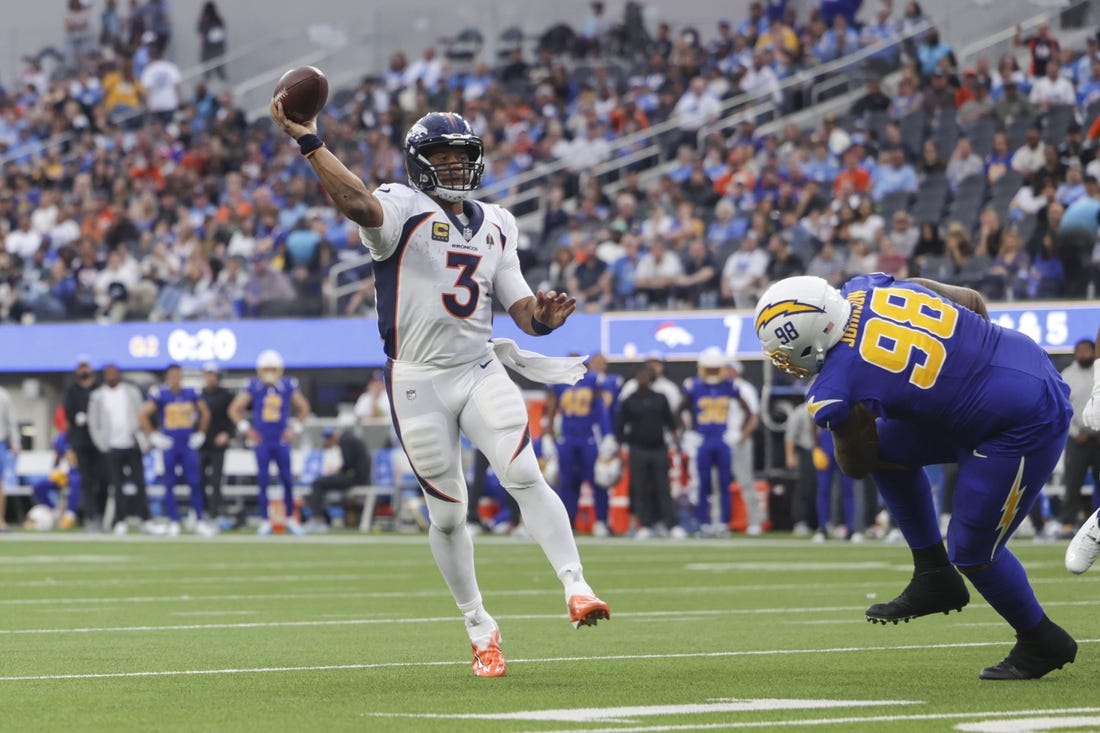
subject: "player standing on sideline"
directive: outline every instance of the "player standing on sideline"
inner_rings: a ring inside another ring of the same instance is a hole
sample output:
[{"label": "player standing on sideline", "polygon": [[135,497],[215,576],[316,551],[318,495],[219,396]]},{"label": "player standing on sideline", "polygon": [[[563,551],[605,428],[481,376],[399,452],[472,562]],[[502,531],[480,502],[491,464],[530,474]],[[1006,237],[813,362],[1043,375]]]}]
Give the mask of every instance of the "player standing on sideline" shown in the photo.
[{"label": "player standing on sideline", "polygon": [[[685,424],[691,425],[697,437],[692,441],[698,480],[698,494],[695,513],[700,533],[704,536],[725,536],[728,532],[731,510],[732,452],[724,437],[728,428],[729,412],[733,404],[739,404],[746,415],[752,413],[733,381],[724,374],[727,360],[723,351],[716,347],[708,347],[700,353],[697,364],[698,376],[685,379],[681,409],[685,417]],[[719,522],[712,522],[712,504],[713,474],[716,470],[718,479]],[[760,533],[760,527],[757,523],[755,535]]]},{"label": "player standing on sideline", "polygon": [[[303,535],[304,531],[294,514],[294,482],[291,467],[291,444],[302,431],[302,425],[310,413],[310,404],[299,389],[297,379],[284,376],[283,358],[276,350],[265,350],[259,355],[256,368],[257,376],[251,378],[243,390],[235,396],[228,409],[230,418],[236,425],[237,432],[244,436],[253,445],[257,462],[257,481],[259,510],[262,521],[258,531],[259,536],[271,534],[272,526],[269,519],[267,491],[270,481],[270,463],[275,461],[283,488],[287,528],[292,534]],[[245,419],[244,414],[251,406],[252,420]],[[291,418],[292,406],[297,416]]]},{"label": "player standing on sideline", "polygon": [[210,413],[210,422],[207,430],[205,443],[200,447],[199,458],[200,480],[203,486],[207,511],[211,519],[218,522],[219,529],[226,529],[232,526],[230,520],[222,518],[222,488],[224,480],[224,466],[226,451],[235,431],[235,425],[227,413],[234,396],[230,391],[221,385],[221,369],[216,362],[208,362],[203,365],[204,388],[199,395]]},{"label": "player standing on sideline", "polygon": [[[1084,573],[1094,562],[1100,551],[1100,510],[1096,510],[1085,522],[1072,539],[1066,551],[1065,564],[1068,570],[1076,574]],[[1087,429],[1100,432],[1100,358],[1093,361],[1093,384],[1092,393],[1081,412],[1081,421]],[[1098,329],[1095,343],[1100,347],[1100,329]]]},{"label": "player standing on sideline", "polygon": [[[817,277],[789,277],[771,286],[757,304],[755,328],[765,353],[779,369],[802,378],[818,375],[808,390],[808,408],[818,426],[833,431],[837,459],[843,471],[855,479],[870,474],[912,551],[916,570],[907,588],[893,601],[871,605],[867,620],[896,623],[932,613],[960,610],[970,599],[960,569],[984,598],[1015,629],[1017,642],[1004,660],[981,671],[982,680],[1035,679],[1076,659],[1076,641],[1046,616],[1019,561],[1005,545],[1038,497],[1064,447],[1072,412],[1067,387],[1045,352],[1028,337],[991,323],[982,297],[975,291],[922,279],[901,280],[879,273],[853,278],[839,291]],[[945,549],[924,465],[958,462],[959,471]]]},{"label": "player standing on sideline", "polygon": [[516,351],[513,343],[490,344],[492,329],[491,295],[495,295],[522,331],[544,336],[563,324],[577,302],[563,293],[532,293],[520,270],[517,248],[518,232],[514,217],[501,207],[467,200],[479,186],[484,167],[482,142],[462,117],[452,113],[428,113],[410,128],[403,143],[409,184],[387,183],[373,193],[321,143],[314,119],[302,126],[287,119],[278,100],[272,100],[270,112],[279,127],[296,140],[338,208],[360,227],[360,235],[374,261],[379,326],[388,358],[387,383],[395,428],[427,501],[431,518],[428,544],[465,621],[474,656],[473,674],[484,677],[502,677],[506,669],[497,623],[484,608],[475,573],[472,539],[466,529],[467,491],[458,452],[460,430],[486,455],[503,485],[518,501],[528,530],[543,550],[564,587],[570,619],[574,626],[591,625],[610,616],[608,605],[595,596],[583,576],[579,555],[563,504],[543,478],[531,444],[527,413],[520,391],[507,374],[501,358],[541,382],[577,381],[580,365]]},{"label": "player standing on sideline", "polygon": [[[162,450],[165,511],[170,521],[168,534],[179,534],[179,514],[174,491],[177,481],[177,468],[190,490],[190,505],[198,521],[197,533],[208,536],[217,532],[214,524],[205,522],[204,509],[205,503],[200,477],[197,449],[205,442],[210,420],[210,413],[206,404],[193,388],[182,386],[182,368],[177,364],[172,364],[164,371],[164,384],[151,387],[139,416],[141,428],[149,438],[151,447]],[[156,414],[159,430],[155,428],[151,419]]]},{"label": "player standing on sideline", "polygon": [[607,523],[608,498],[607,491],[598,489],[595,480],[595,465],[600,453],[618,449],[613,434],[613,426],[595,372],[589,371],[575,385],[551,385],[547,393],[545,412],[549,431],[553,434],[557,413],[561,415],[560,430],[555,437],[558,465],[558,494],[565,506],[572,527],[575,523],[582,484],[587,481],[592,489],[597,521],[593,528],[593,535],[604,537],[608,534]]}]

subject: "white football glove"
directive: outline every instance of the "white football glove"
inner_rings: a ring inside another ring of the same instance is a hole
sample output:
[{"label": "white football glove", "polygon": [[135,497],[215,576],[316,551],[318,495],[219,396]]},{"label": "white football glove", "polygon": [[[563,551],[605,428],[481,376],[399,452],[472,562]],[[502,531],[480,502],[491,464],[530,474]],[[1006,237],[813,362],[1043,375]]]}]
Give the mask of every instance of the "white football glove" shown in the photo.
[{"label": "white football glove", "polygon": [[241,419],[236,425],[236,429],[237,433],[243,437],[245,437],[251,428],[251,423],[246,419]]},{"label": "white football glove", "polygon": [[1093,373],[1094,379],[1092,393],[1081,413],[1081,419],[1086,428],[1092,431],[1100,431],[1100,359],[1093,362]]},{"label": "white football glove", "polygon": [[610,434],[603,436],[600,442],[598,452],[598,459],[605,460],[618,457],[619,453],[619,446],[614,436]]},{"label": "white football glove", "polygon": [[688,430],[683,433],[681,441],[681,450],[690,457],[694,457],[703,443],[703,437],[699,432],[692,430]]},{"label": "white football glove", "polygon": [[152,449],[165,450],[172,448],[174,444],[174,440],[159,430],[149,434],[149,441]]},{"label": "white football glove", "polygon": [[205,443],[206,437],[205,433],[197,431],[192,433],[188,440],[188,446],[193,450],[198,450]]},{"label": "white football glove", "polygon": [[1081,415],[1081,419],[1085,427],[1092,431],[1100,431],[1100,390],[1096,390],[1090,397],[1083,409]]}]

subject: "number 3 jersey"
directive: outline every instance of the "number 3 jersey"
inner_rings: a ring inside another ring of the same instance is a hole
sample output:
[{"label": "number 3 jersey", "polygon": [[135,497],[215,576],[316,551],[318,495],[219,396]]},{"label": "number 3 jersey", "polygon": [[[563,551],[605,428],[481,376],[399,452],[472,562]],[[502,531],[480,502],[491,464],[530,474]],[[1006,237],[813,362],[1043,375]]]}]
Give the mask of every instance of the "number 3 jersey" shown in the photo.
[{"label": "number 3 jersey", "polygon": [[426,194],[399,183],[381,185],[374,193],[384,211],[382,227],[360,229],[360,237],[373,257],[379,327],[387,356],[394,360],[449,367],[487,357],[492,329],[492,298],[494,294],[506,309],[532,293],[521,272],[517,251],[518,230],[513,216],[500,206],[465,200],[462,217],[444,209]]},{"label": "number 3 jersey", "polygon": [[824,428],[844,422],[852,405],[863,402],[880,417],[895,418],[920,425],[962,447],[978,446],[998,435],[995,445],[1006,452],[1022,451],[1047,441],[1052,425],[1059,426],[1072,414],[1067,387],[1046,353],[1027,336],[998,326],[967,309],[943,299],[918,284],[878,273],[853,278],[840,290],[852,306],[852,313],[841,341],[830,349],[808,395],[807,405],[816,423]]}]

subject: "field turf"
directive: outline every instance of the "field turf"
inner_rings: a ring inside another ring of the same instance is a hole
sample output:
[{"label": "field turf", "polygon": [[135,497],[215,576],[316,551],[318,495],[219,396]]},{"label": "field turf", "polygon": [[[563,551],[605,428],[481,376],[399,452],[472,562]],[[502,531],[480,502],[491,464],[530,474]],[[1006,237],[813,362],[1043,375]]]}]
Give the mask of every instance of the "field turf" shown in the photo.
[{"label": "field turf", "polygon": [[784,537],[722,541],[579,540],[588,578],[612,609],[612,620],[575,631],[567,622],[561,588],[537,546],[528,540],[480,536],[476,541],[479,576],[488,609],[500,621],[509,668],[506,678],[474,679],[465,632],[422,535],[349,534],[261,538],[233,533],[209,540],[13,532],[0,540],[0,731],[31,731],[660,731],[756,729],[770,731],[1099,731],[1100,571],[1074,578],[1061,567],[1065,543],[1013,542],[1050,616],[1080,642],[1077,662],[1036,682],[979,682],[978,671],[1008,654],[1013,633],[976,594],[966,610],[884,627],[865,622],[864,607],[897,594],[908,579],[910,557],[905,547],[878,543],[817,545]]}]

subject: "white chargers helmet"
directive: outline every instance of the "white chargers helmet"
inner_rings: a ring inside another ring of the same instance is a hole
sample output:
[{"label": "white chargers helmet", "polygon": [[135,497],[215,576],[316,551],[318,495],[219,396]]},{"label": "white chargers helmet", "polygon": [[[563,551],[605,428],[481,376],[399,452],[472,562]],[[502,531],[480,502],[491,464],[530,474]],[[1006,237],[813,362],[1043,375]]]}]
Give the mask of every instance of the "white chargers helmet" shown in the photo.
[{"label": "white chargers helmet", "polygon": [[24,528],[29,530],[40,531],[51,531],[56,525],[56,515],[54,509],[45,504],[37,504],[30,509],[27,514],[24,523]]},{"label": "white chargers helmet", "polygon": [[697,366],[699,376],[706,384],[716,384],[722,381],[723,371],[727,364],[727,360],[724,351],[718,347],[708,347],[699,354]]},{"label": "white chargers helmet", "polygon": [[755,330],[765,353],[779,370],[800,378],[807,378],[819,373],[827,351],[841,340],[851,314],[851,305],[838,291],[822,278],[810,276],[798,276],[784,279],[770,286],[760,298],[755,311]]},{"label": "white chargers helmet", "polygon": [[271,349],[262,351],[257,359],[256,368],[257,373],[261,380],[269,384],[274,384],[282,376],[284,368],[283,358],[279,352]]}]

